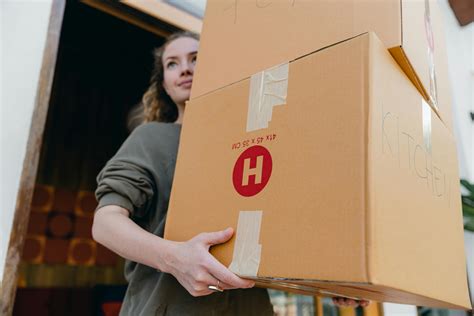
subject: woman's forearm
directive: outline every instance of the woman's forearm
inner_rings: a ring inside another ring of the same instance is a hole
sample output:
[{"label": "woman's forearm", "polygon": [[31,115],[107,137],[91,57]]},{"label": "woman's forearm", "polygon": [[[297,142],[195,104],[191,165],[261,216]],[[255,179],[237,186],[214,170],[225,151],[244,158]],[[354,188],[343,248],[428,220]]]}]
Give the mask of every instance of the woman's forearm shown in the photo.
[{"label": "woman's forearm", "polygon": [[254,286],[254,281],[241,279],[214,258],[208,251],[211,246],[226,242],[233,236],[233,229],[227,229],[222,231],[202,233],[185,242],[176,242],[165,240],[146,231],[132,221],[127,210],[118,206],[111,205],[102,207],[95,213],[92,231],[94,240],[102,244],[123,257],[133,261],[141,263],[173,275],[182,286],[186,288],[191,295],[196,296],[207,295],[213,293],[207,286],[219,284],[225,289],[240,288],[246,288]]},{"label": "woman's forearm", "polygon": [[113,205],[109,205],[103,207],[96,211],[92,229],[92,233],[94,240],[108,248],[123,257],[132,261],[141,263],[162,271],[167,272],[167,259],[171,251],[173,242],[165,240],[144,230],[130,219],[128,211],[121,207]]}]

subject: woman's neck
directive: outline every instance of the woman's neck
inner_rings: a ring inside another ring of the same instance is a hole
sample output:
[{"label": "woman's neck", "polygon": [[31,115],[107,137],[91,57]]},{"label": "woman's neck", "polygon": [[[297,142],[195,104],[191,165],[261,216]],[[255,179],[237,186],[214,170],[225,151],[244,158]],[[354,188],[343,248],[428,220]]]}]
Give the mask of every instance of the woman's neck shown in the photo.
[{"label": "woman's neck", "polygon": [[176,121],[175,120],[175,124],[182,124],[183,119],[184,115],[184,110],[185,106],[184,103],[182,104],[177,104],[178,113],[178,117]]}]

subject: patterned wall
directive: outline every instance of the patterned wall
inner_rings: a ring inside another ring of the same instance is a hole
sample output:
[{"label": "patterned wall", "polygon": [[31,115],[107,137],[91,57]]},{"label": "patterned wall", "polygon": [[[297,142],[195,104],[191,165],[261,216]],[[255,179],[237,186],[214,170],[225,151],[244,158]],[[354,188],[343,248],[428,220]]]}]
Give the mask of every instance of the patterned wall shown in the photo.
[{"label": "patterned wall", "polygon": [[38,184],[35,188],[26,240],[22,257],[23,261],[33,264],[59,264],[92,266],[96,265],[103,266],[116,266],[119,257],[92,239],[91,231],[94,210],[97,204],[93,193],[88,191],[81,191],[75,192]]},{"label": "patterned wall", "polygon": [[90,287],[98,284],[109,285],[116,285],[125,284],[123,273],[124,260],[92,239],[91,231],[94,211],[97,204],[93,192],[89,191],[73,191],[46,185],[36,184],[31,209],[28,229],[19,270],[18,286],[22,288],[81,287]]}]

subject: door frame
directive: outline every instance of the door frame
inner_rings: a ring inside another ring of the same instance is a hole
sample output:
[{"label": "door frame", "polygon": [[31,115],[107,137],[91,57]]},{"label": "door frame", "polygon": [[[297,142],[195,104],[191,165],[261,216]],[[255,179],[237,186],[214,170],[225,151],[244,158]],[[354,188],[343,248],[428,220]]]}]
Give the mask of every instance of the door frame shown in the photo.
[{"label": "door frame", "polygon": [[56,62],[63,19],[65,10],[66,0],[53,0],[50,15],[42,61],[33,109],[33,113],[30,125],[27,145],[20,178],[19,188],[17,194],[12,227],[9,240],[2,280],[2,285],[0,291],[0,315],[12,315],[17,285],[18,273],[18,268],[21,260],[21,256],[26,235],[33,193],[43,138],[44,130],[53,83]]}]

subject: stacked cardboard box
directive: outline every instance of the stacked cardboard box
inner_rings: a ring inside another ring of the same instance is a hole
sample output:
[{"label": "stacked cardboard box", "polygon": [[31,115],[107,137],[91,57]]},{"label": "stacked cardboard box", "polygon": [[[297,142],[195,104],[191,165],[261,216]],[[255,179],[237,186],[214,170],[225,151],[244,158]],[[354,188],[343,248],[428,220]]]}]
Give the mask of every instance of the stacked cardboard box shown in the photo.
[{"label": "stacked cardboard box", "polygon": [[[264,2],[240,2],[224,9],[221,1],[209,1],[207,9],[192,99],[187,106],[165,234],[169,240],[186,240],[203,231],[216,231],[232,225],[237,234],[230,242],[212,249],[212,253],[238,275],[255,279],[259,285],[303,293],[345,296],[400,303],[451,308],[469,308],[455,142],[449,129],[449,89],[445,75],[446,61],[426,53],[425,43],[407,40],[419,31],[416,27],[404,32],[407,27],[430,19],[416,13],[418,9],[434,11],[435,3],[411,8],[411,1],[356,2],[298,1],[277,0]],[[418,70],[433,62],[436,70],[443,69],[443,81],[436,72],[436,90],[430,89],[432,74],[427,77]],[[223,19],[225,9],[233,12],[233,19]]]},{"label": "stacked cardboard box", "polygon": [[435,0],[401,0],[367,1],[345,0],[337,1],[275,0],[261,1],[257,0],[231,1],[209,0],[207,5],[200,50],[199,60],[192,91],[192,98],[199,96],[237,81],[278,64],[291,60],[368,31],[374,31],[407,74],[425,99],[433,101],[435,110],[447,127],[451,130],[451,98],[449,90],[446,51],[441,13]]}]

